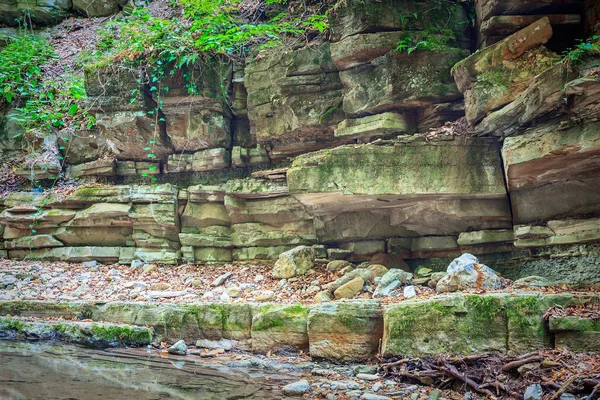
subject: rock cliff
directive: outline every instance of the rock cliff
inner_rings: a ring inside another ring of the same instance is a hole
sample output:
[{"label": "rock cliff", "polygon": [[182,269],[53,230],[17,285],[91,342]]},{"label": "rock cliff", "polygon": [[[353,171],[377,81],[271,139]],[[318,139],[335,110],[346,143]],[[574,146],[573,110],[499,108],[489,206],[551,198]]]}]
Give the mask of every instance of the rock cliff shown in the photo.
[{"label": "rock cliff", "polygon": [[[534,274],[571,282],[600,282],[600,63],[598,5],[593,1],[463,1],[349,0],[338,3],[329,13],[330,34],[305,46],[252,48],[245,59],[202,58],[184,65],[130,65],[124,60],[86,65],[84,77],[88,109],[96,124],[71,134],[44,138],[46,145],[10,140],[18,130],[7,104],[0,103],[0,149],[7,158],[26,146],[29,155],[51,147],[53,156],[15,166],[14,173],[47,188],[55,185],[57,176],[78,188],[44,191],[24,186],[0,198],[0,255],[7,258],[130,263],[133,259],[170,264],[270,260],[298,245],[313,246],[319,258],[345,258],[362,261],[381,254],[399,255],[411,265],[439,269],[466,250],[511,279]],[[128,8],[121,1],[72,1],[38,1],[31,11],[34,26],[52,25],[73,14],[100,18]],[[11,26],[29,5],[17,1],[0,4],[0,23]],[[161,94],[152,81],[153,69],[162,71],[168,91]],[[321,315],[311,311],[308,321],[328,316],[325,308]],[[383,346],[389,354],[401,343]],[[315,351],[328,352],[316,340]]]}]

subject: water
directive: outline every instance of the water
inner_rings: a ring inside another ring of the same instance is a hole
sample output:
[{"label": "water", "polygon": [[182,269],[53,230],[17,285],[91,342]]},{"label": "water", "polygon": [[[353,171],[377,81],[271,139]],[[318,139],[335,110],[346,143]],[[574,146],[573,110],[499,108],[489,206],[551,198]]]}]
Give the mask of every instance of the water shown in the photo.
[{"label": "water", "polygon": [[255,370],[242,370],[207,364],[197,357],[162,358],[157,353],[137,350],[99,350],[59,344],[20,342],[0,340],[0,399],[42,399],[46,400],[97,399],[109,400],[126,399],[146,400],[155,399],[276,399],[286,398],[277,388],[298,379],[298,377]]}]

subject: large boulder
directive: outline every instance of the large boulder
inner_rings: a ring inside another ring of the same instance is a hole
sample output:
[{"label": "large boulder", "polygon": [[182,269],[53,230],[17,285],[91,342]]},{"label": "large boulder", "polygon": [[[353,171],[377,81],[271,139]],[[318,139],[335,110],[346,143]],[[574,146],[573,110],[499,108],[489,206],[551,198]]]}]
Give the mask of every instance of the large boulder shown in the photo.
[{"label": "large boulder", "polygon": [[485,290],[486,289],[499,289],[502,285],[499,276],[490,268],[485,265],[479,263],[478,258],[468,253],[466,253],[453,261],[448,267],[446,275],[438,281],[436,288],[437,293],[448,292],[452,292],[464,290],[475,289]]},{"label": "large boulder", "polygon": [[288,251],[281,253],[273,268],[272,273],[275,278],[289,278],[304,274],[313,267],[316,256],[315,251],[312,247],[306,246],[298,246]]}]

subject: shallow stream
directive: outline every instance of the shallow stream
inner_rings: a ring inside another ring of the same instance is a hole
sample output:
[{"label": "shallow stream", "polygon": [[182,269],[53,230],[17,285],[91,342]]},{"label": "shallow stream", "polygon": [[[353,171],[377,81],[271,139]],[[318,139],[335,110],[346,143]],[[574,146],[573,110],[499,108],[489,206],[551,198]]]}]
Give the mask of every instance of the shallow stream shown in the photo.
[{"label": "shallow stream", "polygon": [[0,399],[42,399],[46,400],[61,399],[105,399],[109,400],[126,399],[144,400],[159,399],[277,399],[286,398],[277,388],[298,379],[298,376],[285,375],[257,370],[231,368],[208,363],[200,358],[162,357],[154,351],[117,349],[107,350],[93,349],[64,344],[21,342],[0,339]]}]

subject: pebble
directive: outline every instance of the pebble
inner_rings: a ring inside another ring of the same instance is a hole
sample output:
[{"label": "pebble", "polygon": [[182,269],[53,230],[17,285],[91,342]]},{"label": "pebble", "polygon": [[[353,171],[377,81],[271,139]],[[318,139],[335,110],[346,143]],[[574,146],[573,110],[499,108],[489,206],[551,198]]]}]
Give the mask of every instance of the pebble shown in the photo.
[{"label": "pebble", "polygon": [[363,399],[370,400],[391,400],[391,398],[390,397],[374,394],[368,393],[364,393],[362,396]]},{"label": "pebble", "polygon": [[301,381],[294,382],[284,386],[282,389],[284,394],[293,395],[298,395],[306,393],[309,390],[310,386],[308,381],[306,380],[299,380]]},{"label": "pebble", "polygon": [[321,376],[327,376],[335,374],[335,372],[331,370],[326,369],[316,368],[317,369],[313,369],[311,372],[312,375]]},{"label": "pebble", "polygon": [[441,398],[442,393],[440,390],[436,389],[429,393],[428,400],[437,400]]},{"label": "pebble", "polygon": [[355,374],[376,374],[378,369],[378,365],[357,365],[353,370]]},{"label": "pebble", "polygon": [[151,290],[158,291],[164,291],[170,289],[171,285],[168,284],[163,282],[159,282],[161,283],[156,283],[151,285]]},{"label": "pebble", "polygon": [[256,301],[263,302],[274,300],[275,294],[273,291],[267,290],[262,292],[261,293],[260,295],[256,296]]},{"label": "pebble", "polygon": [[84,268],[88,268],[97,267],[102,264],[95,260],[90,261],[84,262],[80,265]]},{"label": "pebble", "polygon": [[345,389],[351,390],[360,389],[360,385],[356,382],[352,381],[330,381],[330,385],[332,389],[333,389],[347,390]]},{"label": "pebble", "polygon": [[174,344],[170,347],[168,349],[168,353],[172,354],[181,355],[185,355],[187,352],[187,346],[184,340],[179,340]]},{"label": "pebble", "polygon": [[374,374],[372,374],[360,373],[355,376],[359,379],[369,381],[375,381],[381,378],[378,375]]},{"label": "pebble", "polygon": [[261,282],[265,279],[264,275],[258,275],[254,278],[254,282],[257,283]]},{"label": "pebble", "polygon": [[157,269],[157,266],[154,264],[146,264],[145,266],[144,264],[143,270],[142,270],[144,274],[146,274],[153,271],[153,270]]},{"label": "pebble", "polygon": [[136,259],[131,261],[131,268],[140,268],[144,266],[144,262],[142,260]]},{"label": "pebble", "polygon": [[373,385],[372,385],[371,389],[373,392],[377,392],[383,388],[383,384],[380,382],[378,382]]}]

